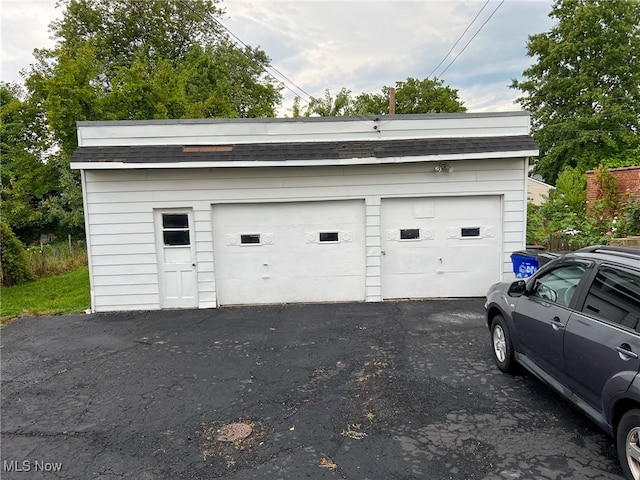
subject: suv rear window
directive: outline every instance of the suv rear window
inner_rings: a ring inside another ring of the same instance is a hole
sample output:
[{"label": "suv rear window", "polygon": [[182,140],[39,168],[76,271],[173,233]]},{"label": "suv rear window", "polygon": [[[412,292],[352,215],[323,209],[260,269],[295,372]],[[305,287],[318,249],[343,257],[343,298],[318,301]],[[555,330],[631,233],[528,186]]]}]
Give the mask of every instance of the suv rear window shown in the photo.
[{"label": "suv rear window", "polygon": [[627,271],[608,266],[602,266],[596,276],[590,289],[583,308],[583,313],[599,318],[605,321],[621,325],[630,329],[640,330],[640,275]]}]

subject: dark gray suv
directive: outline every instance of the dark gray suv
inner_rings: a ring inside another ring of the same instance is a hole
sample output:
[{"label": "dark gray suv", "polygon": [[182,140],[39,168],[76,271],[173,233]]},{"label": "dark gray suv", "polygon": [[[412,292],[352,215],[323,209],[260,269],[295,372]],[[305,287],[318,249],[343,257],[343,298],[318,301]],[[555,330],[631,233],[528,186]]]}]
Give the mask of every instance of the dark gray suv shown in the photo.
[{"label": "dark gray suv", "polygon": [[578,407],[597,424],[616,439],[618,453],[625,476],[630,479],[640,480],[640,248],[624,247],[594,246],[563,255],[545,265],[528,279],[495,284],[489,290],[485,307],[496,364],[504,372],[514,372],[520,365],[545,382]]}]

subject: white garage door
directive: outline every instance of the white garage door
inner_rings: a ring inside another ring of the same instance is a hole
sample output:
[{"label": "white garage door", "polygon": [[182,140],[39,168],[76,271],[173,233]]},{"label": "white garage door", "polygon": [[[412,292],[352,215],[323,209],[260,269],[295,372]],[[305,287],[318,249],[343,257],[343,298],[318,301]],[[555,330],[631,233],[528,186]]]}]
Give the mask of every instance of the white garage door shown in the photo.
[{"label": "white garage door", "polygon": [[500,279],[501,262],[501,200],[499,196],[476,196],[468,197],[382,199],[382,293],[384,299],[401,298],[426,298],[484,296],[488,287]]},{"label": "white garage door", "polygon": [[219,305],[304,302],[343,301],[364,301],[365,292],[364,201],[326,201],[322,202],[271,203],[261,204],[222,204],[213,206],[213,233],[216,287]]}]

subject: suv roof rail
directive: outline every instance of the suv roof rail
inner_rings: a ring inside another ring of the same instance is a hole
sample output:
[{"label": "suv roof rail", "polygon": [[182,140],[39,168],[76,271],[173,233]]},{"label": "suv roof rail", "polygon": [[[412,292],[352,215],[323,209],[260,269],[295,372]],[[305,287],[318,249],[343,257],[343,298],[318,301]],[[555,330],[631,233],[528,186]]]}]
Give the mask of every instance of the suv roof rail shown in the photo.
[{"label": "suv roof rail", "polygon": [[603,253],[614,254],[625,257],[631,258],[635,258],[640,257],[640,247],[610,246],[612,245],[594,245],[577,250],[576,252],[587,253]]}]

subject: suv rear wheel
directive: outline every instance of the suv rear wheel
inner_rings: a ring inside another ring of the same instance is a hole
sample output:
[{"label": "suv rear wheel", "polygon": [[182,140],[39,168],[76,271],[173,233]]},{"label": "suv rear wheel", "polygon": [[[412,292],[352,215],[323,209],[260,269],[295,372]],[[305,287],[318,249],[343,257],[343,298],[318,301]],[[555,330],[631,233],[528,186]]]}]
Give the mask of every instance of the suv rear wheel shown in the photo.
[{"label": "suv rear wheel", "polygon": [[496,315],[493,319],[491,325],[491,331],[493,351],[495,361],[499,369],[504,372],[513,373],[516,371],[516,363],[514,355],[513,345],[511,341],[510,334],[504,318],[500,315]]},{"label": "suv rear wheel", "polygon": [[625,413],[618,424],[617,433],[617,448],[619,458],[625,477],[631,480],[640,480],[640,409],[632,409]]}]

